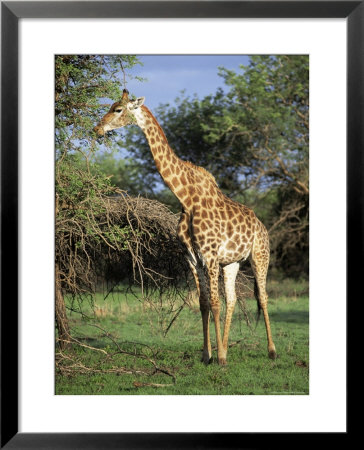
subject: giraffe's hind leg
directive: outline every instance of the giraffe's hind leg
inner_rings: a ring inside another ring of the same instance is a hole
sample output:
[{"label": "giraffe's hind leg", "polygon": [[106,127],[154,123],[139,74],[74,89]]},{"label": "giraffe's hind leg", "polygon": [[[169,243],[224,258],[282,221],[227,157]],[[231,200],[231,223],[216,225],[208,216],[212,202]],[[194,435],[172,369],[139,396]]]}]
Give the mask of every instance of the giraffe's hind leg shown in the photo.
[{"label": "giraffe's hind leg", "polygon": [[269,246],[268,235],[264,227],[260,234],[256,236],[253,245],[250,260],[256,283],[256,294],[260,307],[263,312],[265,324],[268,343],[268,354],[271,359],[275,359],[277,356],[275,347],[272,336],[268,311],[268,296],[266,290],[266,279],[269,262]]},{"label": "giraffe's hind leg", "polygon": [[216,256],[209,257],[211,258],[206,257],[206,264],[209,277],[210,293],[210,298],[211,310],[214,318],[216,338],[217,345],[218,361],[218,365],[226,365],[226,352],[224,348],[221,336],[220,321],[220,304],[218,288],[219,267]]}]

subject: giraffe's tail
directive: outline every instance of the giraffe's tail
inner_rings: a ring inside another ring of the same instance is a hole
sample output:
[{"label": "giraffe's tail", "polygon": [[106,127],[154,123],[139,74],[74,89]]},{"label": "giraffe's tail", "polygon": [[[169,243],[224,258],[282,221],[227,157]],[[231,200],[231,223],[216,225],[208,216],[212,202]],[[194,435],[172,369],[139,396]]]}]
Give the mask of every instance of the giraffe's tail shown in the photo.
[{"label": "giraffe's tail", "polygon": [[256,321],[256,325],[257,327],[260,318],[261,310],[262,309],[261,306],[260,302],[258,286],[257,283],[256,278],[254,278],[254,295],[257,302],[257,312]]}]

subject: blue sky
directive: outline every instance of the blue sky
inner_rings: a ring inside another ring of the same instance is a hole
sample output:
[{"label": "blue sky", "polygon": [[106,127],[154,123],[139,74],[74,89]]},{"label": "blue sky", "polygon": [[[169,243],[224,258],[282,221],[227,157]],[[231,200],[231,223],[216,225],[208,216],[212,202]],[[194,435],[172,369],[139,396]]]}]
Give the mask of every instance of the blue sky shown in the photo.
[{"label": "blue sky", "polygon": [[143,66],[134,66],[131,72],[134,76],[140,76],[148,80],[142,83],[135,80],[127,81],[127,88],[131,93],[138,97],[142,96],[146,97],[145,104],[152,110],[156,108],[160,103],[168,103],[173,104],[176,97],[179,96],[181,91],[185,90],[187,95],[197,94],[199,98],[215,93],[218,87],[223,87],[224,83],[222,77],[218,76],[218,67],[220,66],[240,72],[239,65],[248,63],[249,59],[244,55],[142,55],[137,57],[143,62]]}]

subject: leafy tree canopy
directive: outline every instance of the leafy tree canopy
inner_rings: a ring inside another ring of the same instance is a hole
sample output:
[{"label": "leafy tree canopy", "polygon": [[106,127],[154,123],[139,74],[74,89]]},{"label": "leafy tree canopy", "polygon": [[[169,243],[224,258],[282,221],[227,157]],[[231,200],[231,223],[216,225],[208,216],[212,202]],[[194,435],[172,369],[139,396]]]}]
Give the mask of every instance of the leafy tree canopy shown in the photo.
[{"label": "leafy tree canopy", "polygon": [[[55,117],[56,139],[56,149],[58,157],[64,153],[74,150],[87,151],[94,148],[93,135],[92,130],[98,120],[105,112],[105,108],[109,108],[109,99],[116,101],[122,97],[122,86],[119,77],[120,73],[131,78],[130,69],[140,62],[136,56],[128,55],[56,55],[55,60]],[[103,144],[110,145],[113,140],[112,132]],[[99,101],[105,98],[105,102]]]},{"label": "leafy tree canopy", "polygon": [[93,259],[99,250],[100,243],[108,249],[124,249],[129,233],[128,226],[121,227],[115,226],[105,221],[101,223],[100,218],[106,215],[107,199],[115,193],[115,188],[108,174],[99,168],[98,159],[103,158],[107,161],[107,156],[102,156],[102,152],[97,152],[105,145],[111,147],[115,142],[116,134],[110,133],[102,142],[97,140],[92,128],[109,106],[109,99],[115,101],[121,98],[122,85],[119,78],[120,72],[126,78],[131,68],[140,62],[135,56],[113,55],[56,55],[55,60],[55,137],[56,159],[55,175],[56,193],[56,264],[58,268],[59,284],[70,292],[79,295],[92,290],[92,282],[89,275]]}]

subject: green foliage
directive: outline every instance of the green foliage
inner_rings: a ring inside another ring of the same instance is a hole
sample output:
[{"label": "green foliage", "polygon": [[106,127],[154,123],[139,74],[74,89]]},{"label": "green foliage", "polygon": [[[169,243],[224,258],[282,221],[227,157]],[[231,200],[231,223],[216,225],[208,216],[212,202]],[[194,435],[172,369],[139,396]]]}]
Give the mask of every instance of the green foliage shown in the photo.
[{"label": "green foliage", "polygon": [[96,154],[93,160],[94,166],[98,168],[98,170],[109,178],[111,183],[121,189],[126,191],[131,195],[138,195],[144,191],[145,180],[142,179],[139,165],[130,157],[121,157],[122,153],[118,146],[113,148],[108,152],[104,152]]},{"label": "green foliage", "polygon": [[[127,248],[127,242],[131,233],[130,227],[125,226],[121,227],[115,224],[100,223],[100,218],[106,215],[108,211],[105,199],[115,193],[115,189],[108,178],[101,172],[96,164],[89,165],[90,171],[88,170],[84,161],[75,155],[71,155],[72,157],[68,158],[59,166],[57,174],[57,196],[60,209],[57,220],[58,224],[57,233],[67,232],[67,226],[66,228],[61,224],[67,224],[69,219],[77,223],[79,228],[83,230],[85,236],[79,235],[80,239],[87,240],[93,239],[99,244],[102,238],[113,246],[118,244],[119,249],[123,250]],[[81,241],[76,240],[74,243],[77,248],[82,248]]]},{"label": "green foliage", "polygon": [[[78,213],[81,215],[86,211],[94,208],[94,212],[98,212],[98,206],[95,210],[92,203],[98,203],[100,190],[105,195],[113,193],[113,189],[108,178],[98,170],[97,166],[94,166],[92,172],[88,170],[85,162],[77,155],[71,155],[58,166],[57,177],[57,193],[62,200],[69,206],[68,210],[75,211],[79,209]],[[82,210],[80,207],[82,204]]]},{"label": "green foliage", "polygon": [[[214,117],[214,126],[206,129],[210,143],[216,141],[217,136],[221,138],[237,152],[235,156],[246,166],[253,166],[256,172],[253,176],[263,187],[265,183],[272,184],[289,184],[303,193],[307,191],[308,181],[308,87],[308,56],[253,56],[248,67],[242,67],[244,73],[240,74],[221,68],[220,73],[227,85],[231,87],[227,97],[227,107],[223,119]],[[239,147],[246,149],[243,154],[238,152]],[[247,177],[251,176],[249,172],[243,172]]]},{"label": "green foliage", "polygon": [[[141,64],[136,56],[126,55],[56,55],[55,60],[55,90],[57,130],[61,130],[70,125],[75,126],[86,123],[92,126],[103,106],[99,104],[99,98],[108,98],[116,101],[121,98],[122,92],[122,87],[118,75],[122,72],[124,73],[137,64]],[[74,136],[82,139],[83,135]],[[132,77],[129,72],[128,78]]]}]

